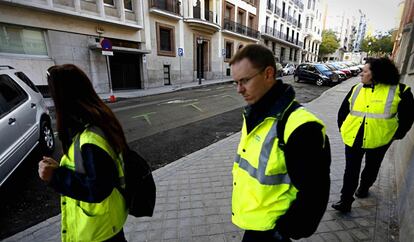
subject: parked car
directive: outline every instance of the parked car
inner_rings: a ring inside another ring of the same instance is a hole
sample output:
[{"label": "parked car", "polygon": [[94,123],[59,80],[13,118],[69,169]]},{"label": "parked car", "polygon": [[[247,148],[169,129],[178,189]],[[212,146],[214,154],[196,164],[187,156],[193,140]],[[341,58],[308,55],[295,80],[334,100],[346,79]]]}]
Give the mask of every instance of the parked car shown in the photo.
[{"label": "parked car", "polygon": [[290,63],[288,63],[284,65],[283,70],[283,75],[290,75],[294,73],[295,69],[295,68],[294,64]]},{"label": "parked car", "polygon": [[352,77],[352,73],[350,69],[346,66],[338,62],[330,62],[329,64],[333,65],[336,68],[341,71],[345,73],[347,77],[348,78]]},{"label": "parked car", "polygon": [[282,77],[283,75],[283,66],[278,62],[276,62],[276,77]]},{"label": "parked car", "polygon": [[24,73],[9,66],[0,66],[0,161],[0,187],[4,182],[33,149],[39,145],[42,150],[43,154],[51,154],[55,148],[54,135],[51,126],[51,120],[48,109],[42,96],[39,91],[29,78]]},{"label": "parked car", "polygon": [[325,63],[326,66],[335,73],[339,74],[338,75],[339,80],[342,81],[346,80],[347,78],[346,74],[343,72],[339,70],[341,69],[337,68],[331,64],[327,63]]},{"label": "parked car", "polygon": [[335,84],[339,82],[339,78],[337,74],[332,71],[327,67],[323,64],[303,63],[298,66],[295,71],[294,76],[294,80],[295,82],[299,82],[300,80],[313,82],[317,85],[319,86],[326,85]]}]

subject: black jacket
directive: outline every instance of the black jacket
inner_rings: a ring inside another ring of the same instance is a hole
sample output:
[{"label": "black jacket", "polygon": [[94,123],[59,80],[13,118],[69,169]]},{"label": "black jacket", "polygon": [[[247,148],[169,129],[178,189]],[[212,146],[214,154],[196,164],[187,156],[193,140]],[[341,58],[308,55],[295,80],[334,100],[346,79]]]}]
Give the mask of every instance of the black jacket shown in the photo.
[{"label": "black jacket", "polygon": [[50,184],[59,194],[70,197],[74,199],[91,203],[96,203],[101,202],[110,195],[113,189],[118,182],[118,174],[115,162],[104,150],[97,146],[92,144],[84,144],[82,147],[81,154],[84,162],[84,166],[86,174],[79,173],[64,167],[60,167],[56,169],[52,177]]},{"label": "black jacket", "polygon": [[[410,129],[413,123],[414,119],[414,113],[412,110],[414,106],[414,100],[412,92],[410,87],[404,91],[405,85],[400,83],[398,88],[400,88],[400,96],[401,100],[398,106],[397,110],[398,124],[398,128],[393,138],[394,139],[402,139],[405,135]],[[338,113],[337,122],[339,130],[343,123],[350,112],[350,106],[349,99],[352,94],[353,90],[357,84],[351,88],[351,89],[343,101]],[[353,147],[362,147],[362,142],[364,131],[364,125],[362,125],[358,131]],[[370,85],[364,84],[362,88],[371,88],[374,92],[375,88],[375,85],[371,84]]]},{"label": "black jacket", "polygon": [[[275,229],[281,234],[286,237],[297,239],[310,236],[316,229],[325,211],[329,196],[330,181],[329,174],[329,164],[324,164],[322,156],[323,156],[322,148],[324,139],[321,125],[315,122],[311,122],[299,126],[291,135],[285,146],[285,157],[288,174],[294,186],[298,189],[297,198],[293,202],[287,212],[277,220]],[[278,80],[274,86],[255,104],[246,107],[245,114],[247,132],[249,133],[267,117],[271,116],[275,117],[295,98],[295,93],[292,87]]]}]

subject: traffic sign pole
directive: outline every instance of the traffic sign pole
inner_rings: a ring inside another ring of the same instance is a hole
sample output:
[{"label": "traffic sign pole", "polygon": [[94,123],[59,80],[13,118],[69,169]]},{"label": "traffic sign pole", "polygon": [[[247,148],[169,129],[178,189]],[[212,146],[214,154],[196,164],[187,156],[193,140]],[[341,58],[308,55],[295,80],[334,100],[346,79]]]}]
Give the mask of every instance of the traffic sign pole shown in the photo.
[{"label": "traffic sign pole", "polygon": [[182,57],[184,53],[183,48],[178,48],[179,63],[180,69],[180,81],[182,81]]}]

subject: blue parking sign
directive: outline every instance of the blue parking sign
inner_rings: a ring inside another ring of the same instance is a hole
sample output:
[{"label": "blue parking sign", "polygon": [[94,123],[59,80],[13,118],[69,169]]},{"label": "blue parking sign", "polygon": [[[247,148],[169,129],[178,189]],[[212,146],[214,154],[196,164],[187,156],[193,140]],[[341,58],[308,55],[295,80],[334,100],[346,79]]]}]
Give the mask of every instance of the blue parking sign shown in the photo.
[{"label": "blue parking sign", "polygon": [[183,48],[178,48],[178,56],[183,56],[184,52]]}]

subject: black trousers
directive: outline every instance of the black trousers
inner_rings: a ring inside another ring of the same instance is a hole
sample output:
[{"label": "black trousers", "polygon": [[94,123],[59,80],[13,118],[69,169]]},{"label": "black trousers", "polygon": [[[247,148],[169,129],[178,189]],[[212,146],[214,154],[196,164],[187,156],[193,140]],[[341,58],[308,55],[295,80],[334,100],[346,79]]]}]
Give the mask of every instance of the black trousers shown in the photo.
[{"label": "black trousers", "polygon": [[383,159],[391,143],[387,144],[387,145],[372,149],[368,149],[345,146],[345,150],[346,162],[345,172],[343,180],[343,186],[341,192],[341,200],[348,201],[354,201],[353,195],[358,187],[358,183],[362,160],[365,153],[365,166],[361,174],[361,178],[360,185],[361,188],[367,190],[372,186],[376,179]]},{"label": "black trousers", "polygon": [[283,238],[281,235],[275,236],[275,231],[271,230],[267,231],[260,231],[246,230],[243,237],[242,242],[288,242],[292,241],[288,238]]},{"label": "black trousers", "polygon": [[122,228],[120,232],[119,232],[111,238],[105,241],[106,242],[127,242],[127,240],[125,238],[123,229]]}]

